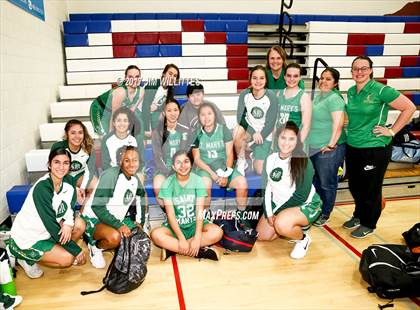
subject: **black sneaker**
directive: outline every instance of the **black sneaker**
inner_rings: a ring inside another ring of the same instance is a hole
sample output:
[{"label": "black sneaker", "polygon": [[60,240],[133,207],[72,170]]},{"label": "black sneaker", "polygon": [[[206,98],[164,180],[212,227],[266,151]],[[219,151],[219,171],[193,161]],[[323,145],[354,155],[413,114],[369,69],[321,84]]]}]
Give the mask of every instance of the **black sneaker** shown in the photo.
[{"label": "black sneaker", "polygon": [[351,233],[351,236],[355,238],[361,239],[366,237],[369,235],[374,233],[374,230],[369,228],[362,225],[361,225]]},{"label": "black sneaker", "polygon": [[321,214],[317,220],[313,223],[314,226],[321,227],[325,225],[329,220],[329,216],[322,214]]},{"label": "black sneaker", "polygon": [[217,261],[220,259],[219,254],[217,250],[212,248],[213,247],[202,247],[204,248],[200,248],[196,258],[203,259],[208,259],[212,260]]},{"label": "black sneaker", "polygon": [[360,219],[357,218],[353,216],[352,218],[342,224],[343,228],[350,229],[356,228],[360,226]]},{"label": "black sneaker", "polygon": [[176,253],[166,249],[162,248],[161,251],[161,261],[165,261],[172,256],[176,255]]}]

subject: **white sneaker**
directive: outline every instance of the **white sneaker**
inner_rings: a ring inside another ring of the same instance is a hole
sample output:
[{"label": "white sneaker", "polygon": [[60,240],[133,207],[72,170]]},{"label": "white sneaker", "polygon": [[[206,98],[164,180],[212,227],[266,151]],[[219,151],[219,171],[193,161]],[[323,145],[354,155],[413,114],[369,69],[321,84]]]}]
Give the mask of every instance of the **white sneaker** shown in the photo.
[{"label": "white sneaker", "polygon": [[43,275],[43,271],[36,262],[32,265],[29,265],[25,260],[21,259],[17,259],[17,263],[22,267],[28,277],[33,279],[41,277]]},{"label": "white sneaker", "polygon": [[[12,310],[21,303],[23,299],[22,296],[19,295],[13,296],[9,294],[5,293],[2,293],[5,295],[9,297],[13,302],[14,303],[10,305],[6,308],[4,308],[6,310]],[[3,308],[0,308],[1,309],[3,309]]]},{"label": "white sneaker", "polygon": [[291,258],[296,259],[302,259],[306,254],[309,248],[309,246],[311,242],[311,238],[306,234],[304,234],[304,239],[302,240],[294,240],[295,244],[296,242],[295,246],[290,255]]},{"label": "white sneaker", "polygon": [[88,244],[89,254],[91,259],[91,263],[93,266],[94,267],[100,269],[105,268],[106,264],[106,262],[103,256],[102,249],[99,249],[98,247]]},{"label": "white sneaker", "polygon": [[239,173],[244,176],[245,176],[245,170],[247,169],[248,165],[246,159],[242,158],[238,158],[236,168]]}]

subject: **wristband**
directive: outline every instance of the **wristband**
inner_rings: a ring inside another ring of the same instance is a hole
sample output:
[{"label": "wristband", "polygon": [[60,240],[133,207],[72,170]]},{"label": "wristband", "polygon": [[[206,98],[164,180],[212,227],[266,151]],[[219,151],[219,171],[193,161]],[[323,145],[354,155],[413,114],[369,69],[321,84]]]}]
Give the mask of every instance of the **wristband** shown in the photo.
[{"label": "wristband", "polygon": [[229,167],[228,167],[224,173],[224,177],[227,178],[233,173],[233,169]]},{"label": "wristband", "polygon": [[326,145],[328,146],[326,147],[332,150],[336,149],[337,147],[337,145],[333,146]]},{"label": "wristband", "polygon": [[393,138],[395,135],[394,131],[390,128],[388,128],[388,129],[391,134]]}]

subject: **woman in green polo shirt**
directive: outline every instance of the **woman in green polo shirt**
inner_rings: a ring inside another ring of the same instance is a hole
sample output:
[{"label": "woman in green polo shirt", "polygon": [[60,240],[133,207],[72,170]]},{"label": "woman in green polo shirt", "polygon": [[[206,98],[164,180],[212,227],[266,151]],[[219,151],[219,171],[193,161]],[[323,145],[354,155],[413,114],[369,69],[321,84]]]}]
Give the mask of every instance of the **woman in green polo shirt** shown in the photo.
[{"label": "woman in green polo shirt", "polygon": [[[382,187],[383,180],[392,152],[392,146],[391,141],[393,136],[406,125],[411,118],[415,110],[414,104],[405,96],[396,90],[373,80],[372,60],[366,56],[358,56],[353,60],[351,69],[352,77],[356,84],[348,90],[348,102],[346,109],[349,121],[348,126],[346,162],[348,171],[350,191],[355,201],[355,210],[351,219],[344,223],[343,227],[349,229],[355,229],[350,235],[355,238],[363,238],[373,233],[381,213]],[[391,128],[385,126],[389,108],[400,110],[401,114]]]},{"label": "woman in green polo shirt", "polygon": [[[278,45],[274,45],[267,51],[266,60],[266,67],[268,78],[268,89],[272,89],[279,90],[287,88],[286,87],[285,77],[284,79],[287,64],[286,61],[286,53],[283,48]],[[304,81],[300,79],[299,84],[299,88],[304,89]]]},{"label": "woman in green polo shirt", "polygon": [[313,182],[317,192],[320,196],[322,200],[322,214],[314,223],[315,226],[322,226],[327,223],[334,206],[338,184],[337,171],[344,160],[345,150],[345,133],[343,129],[345,112],[345,103],[338,89],[338,85],[340,74],[335,68],[326,68],[322,73],[319,82],[319,91],[314,98],[312,109],[312,118],[311,127],[307,141],[309,148],[310,158],[315,169],[315,173]]}]

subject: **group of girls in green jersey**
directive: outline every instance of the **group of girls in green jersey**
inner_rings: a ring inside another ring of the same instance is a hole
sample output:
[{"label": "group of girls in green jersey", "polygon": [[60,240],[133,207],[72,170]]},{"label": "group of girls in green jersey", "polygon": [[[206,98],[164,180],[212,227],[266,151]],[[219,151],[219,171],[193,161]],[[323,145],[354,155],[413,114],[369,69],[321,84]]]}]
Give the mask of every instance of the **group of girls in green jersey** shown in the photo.
[{"label": "group of girls in green jersey", "polygon": [[[313,99],[303,91],[302,68],[296,63],[286,64],[286,54],[280,46],[274,46],[267,51],[266,66],[256,66],[250,70],[250,86],[239,94],[236,126],[231,133],[216,105],[203,99],[205,90],[201,84],[188,85],[185,114],[174,96],[173,85],[180,75],[178,67],[172,63],[165,66],[159,85],[140,86],[141,72],[137,66],[129,66],[125,73],[127,82],[111,92],[105,122],[109,131],[102,137],[100,148],[95,148],[93,140],[82,122],[73,119],[66,124],[64,139],[52,145],[48,161],[48,173],[35,183],[13,224],[8,252],[32,279],[44,274],[37,262],[53,266],[64,267],[86,263],[86,257],[77,242],[85,234],[92,265],[98,269],[106,266],[102,251],[117,247],[122,237],[128,237],[135,226],[144,228],[148,218],[147,197],[144,187],[144,156],[145,138],[151,138],[155,165],[153,187],[156,200],[166,213],[166,221],[149,233],[153,242],[161,248],[163,261],[175,253],[195,257],[219,260],[219,252],[211,246],[222,238],[222,229],[205,218],[205,210],[209,208],[213,184],[235,191],[238,211],[246,211],[248,193],[247,174],[249,151],[254,172],[263,176],[264,215],[256,225],[260,240],[272,240],[280,236],[291,238],[296,244],[290,255],[293,259],[302,259],[306,254],[312,240],[304,228],[311,224],[321,226],[327,224],[334,205],[337,188],[337,171],[346,156],[350,191],[355,201],[355,213],[342,227],[352,229],[352,237],[361,238],[373,233],[381,212],[381,186],[390,157],[391,139],[410,119],[415,109],[412,102],[396,90],[373,80],[373,65],[370,57],[360,56],[353,61],[351,71],[355,85],[348,90],[347,105],[339,91],[339,71],[328,67],[320,74],[319,89]],[[391,127],[385,126],[389,108],[402,111],[397,120]],[[103,173],[97,175],[96,149],[101,149],[101,159],[97,161]],[[134,216],[128,217],[130,206],[135,209]],[[345,112],[349,121],[344,133]],[[81,206],[80,212],[74,211],[77,203]]]}]

